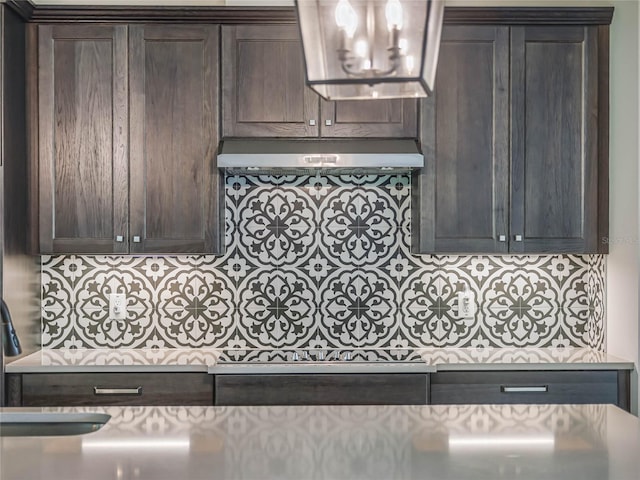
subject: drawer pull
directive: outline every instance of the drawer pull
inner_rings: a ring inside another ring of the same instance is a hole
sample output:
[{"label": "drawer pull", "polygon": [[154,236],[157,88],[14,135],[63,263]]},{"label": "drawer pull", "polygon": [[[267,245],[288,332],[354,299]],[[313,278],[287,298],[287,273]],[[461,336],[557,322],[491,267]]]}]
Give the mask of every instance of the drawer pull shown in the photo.
[{"label": "drawer pull", "polygon": [[94,394],[97,395],[142,395],[142,386],[131,388],[109,388],[95,387],[94,385]]},{"label": "drawer pull", "polygon": [[501,392],[504,393],[548,393],[548,385],[543,385],[541,386],[501,386]]}]

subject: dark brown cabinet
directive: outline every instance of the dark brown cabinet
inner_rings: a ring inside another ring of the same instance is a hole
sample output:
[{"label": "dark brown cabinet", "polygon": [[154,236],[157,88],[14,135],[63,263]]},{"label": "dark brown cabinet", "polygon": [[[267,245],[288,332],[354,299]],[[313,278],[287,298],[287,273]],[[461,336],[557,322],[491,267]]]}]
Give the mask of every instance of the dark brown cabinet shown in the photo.
[{"label": "dark brown cabinet", "polygon": [[223,209],[221,179],[215,164],[217,143],[218,53],[218,26],[144,26],[44,25],[39,27],[38,73],[39,113],[39,221],[40,253],[217,253],[221,251]]},{"label": "dark brown cabinet", "polygon": [[606,403],[614,404],[628,411],[630,410],[630,380],[629,371],[602,370],[589,371],[480,371],[440,372],[430,375],[430,404],[546,404],[557,403],[564,404],[571,403],[575,404]]},{"label": "dark brown cabinet", "polygon": [[597,27],[566,27],[530,26],[511,29],[511,172],[511,185],[510,252],[598,252],[603,243],[599,240],[598,215],[599,186],[606,185],[607,178],[598,178],[598,126],[599,102],[609,101],[599,97],[599,56]]},{"label": "dark brown cabinet", "polygon": [[303,374],[215,375],[215,405],[328,405],[345,404],[356,405],[387,404],[406,405],[427,403],[429,374]]},{"label": "dark brown cabinet", "polygon": [[219,26],[176,26],[154,25],[150,26],[130,26],[129,31],[130,120],[130,233],[132,240],[129,248],[132,253],[166,252],[177,253],[218,253],[222,251],[224,230],[221,221],[224,215],[223,178],[216,166],[216,151],[218,144],[218,44]]},{"label": "dark brown cabinet", "polygon": [[443,30],[434,96],[422,102],[422,145],[425,156],[425,167],[422,172],[413,176],[413,192],[417,197],[412,206],[412,245],[414,252],[508,252],[508,242],[500,242],[499,234],[506,235],[508,230],[509,200],[509,56],[509,27],[479,26],[446,26]]},{"label": "dark brown cabinet", "polygon": [[108,405],[146,405],[179,406],[200,405],[205,406],[213,404],[213,377],[205,373],[146,373],[62,373],[9,375],[9,390],[14,393],[10,398],[10,406],[75,406]]},{"label": "dark brown cabinet", "polygon": [[128,243],[115,241],[118,234],[128,239],[128,157],[127,26],[63,25],[44,25],[39,28],[38,68],[39,202],[40,253],[127,253]]},{"label": "dark brown cabinet", "polygon": [[398,100],[346,101],[326,102],[305,85],[303,55],[296,25],[230,25],[222,27],[222,132],[225,137],[396,137],[416,138],[417,134],[417,101],[412,99]]},{"label": "dark brown cabinet", "polygon": [[413,177],[413,207],[412,248],[415,253],[457,252],[462,253],[604,253],[607,247],[600,239],[606,231],[607,187],[607,159],[598,142],[606,130],[607,58],[597,39],[605,37],[598,26],[446,26],[443,35],[434,97],[422,101],[421,139],[425,156],[425,168]]}]

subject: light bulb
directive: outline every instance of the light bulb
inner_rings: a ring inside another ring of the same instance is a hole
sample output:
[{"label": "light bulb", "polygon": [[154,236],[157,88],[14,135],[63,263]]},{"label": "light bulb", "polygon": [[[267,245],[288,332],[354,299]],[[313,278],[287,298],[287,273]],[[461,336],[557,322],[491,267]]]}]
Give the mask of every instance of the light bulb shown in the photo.
[{"label": "light bulb", "polygon": [[401,30],[403,26],[403,12],[402,7],[399,0],[388,0],[386,5],[385,12],[388,28],[391,32],[395,27],[397,30]]},{"label": "light bulb", "polygon": [[354,48],[356,56],[363,58],[367,57],[368,51],[368,45],[366,41],[364,40],[357,40]]},{"label": "light bulb", "polygon": [[414,65],[414,59],[413,55],[408,55],[405,57],[406,67],[408,74],[412,74],[413,73]]},{"label": "light bulb", "polygon": [[405,53],[408,47],[408,40],[405,38],[401,38],[398,45],[401,51],[402,49]]},{"label": "light bulb", "polygon": [[335,18],[337,26],[345,31],[349,38],[352,38],[356,30],[358,23],[358,16],[348,0],[340,0],[335,11]]}]

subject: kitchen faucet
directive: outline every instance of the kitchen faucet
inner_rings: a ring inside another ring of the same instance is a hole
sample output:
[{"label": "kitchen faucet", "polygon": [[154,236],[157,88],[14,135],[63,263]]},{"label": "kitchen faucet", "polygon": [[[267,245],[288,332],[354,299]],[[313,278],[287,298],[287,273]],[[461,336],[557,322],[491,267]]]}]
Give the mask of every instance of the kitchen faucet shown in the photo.
[{"label": "kitchen faucet", "polygon": [[11,316],[8,308],[4,300],[0,298],[0,310],[2,333],[2,341],[4,353],[6,356],[10,357],[19,355],[22,351],[20,343],[15,330],[13,326]]}]

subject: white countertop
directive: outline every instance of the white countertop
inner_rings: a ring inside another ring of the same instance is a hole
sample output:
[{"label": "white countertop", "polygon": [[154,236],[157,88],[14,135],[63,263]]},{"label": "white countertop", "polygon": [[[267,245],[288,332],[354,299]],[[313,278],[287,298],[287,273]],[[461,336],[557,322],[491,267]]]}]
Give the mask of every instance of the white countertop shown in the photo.
[{"label": "white countertop", "polygon": [[[220,349],[65,349],[44,349],[9,363],[4,367],[7,373],[136,372],[207,372],[215,374],[236,373],[374,373],[369,366],[346,362],[334,363],[330,362],[282,364],[217,364]],[[424,361],[424,365],[386,363],[376,366],[376,372],[381,373],[487,370],[604,370],[634,369],[634,363],[600,351],[583,348],[425,348],[417,350]]]},{"label": "white countertop", "polygon": [[309,406],[283,407],[145,407],[47,408],[42,411],[87,412],[106,412],[113,418],[96,433],[61,437],[0,437],[0,479],[5,480],[112,480],[191,480],[240,479],[279,480],[417,479],[494,480],[498,478],[584,480],[637,480],[640,467],[640,420],[612,405],[461,405],[457,406]]}]

